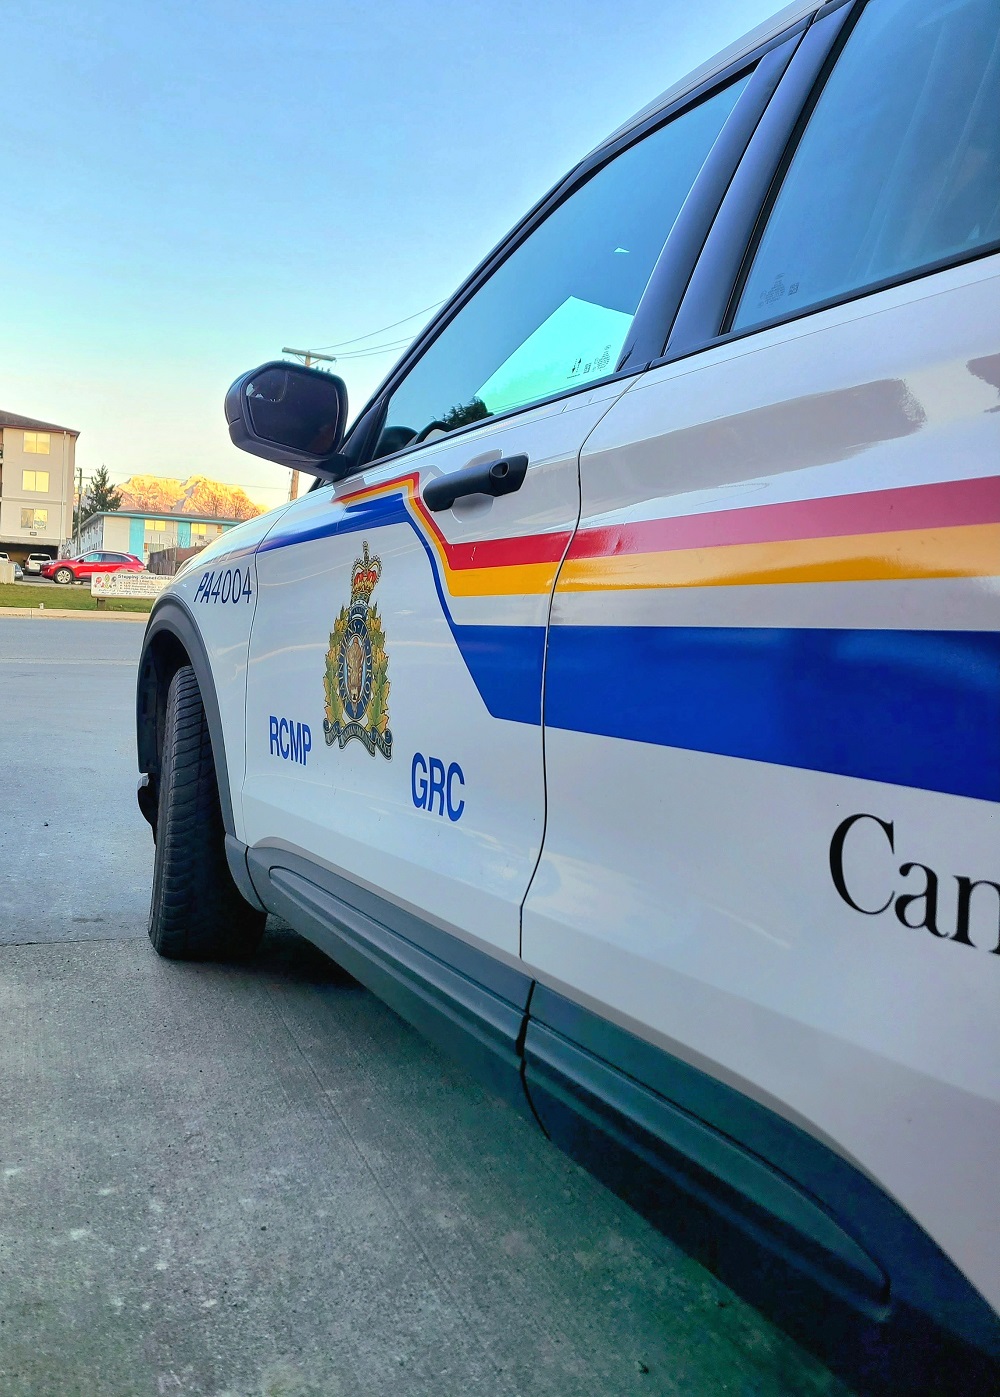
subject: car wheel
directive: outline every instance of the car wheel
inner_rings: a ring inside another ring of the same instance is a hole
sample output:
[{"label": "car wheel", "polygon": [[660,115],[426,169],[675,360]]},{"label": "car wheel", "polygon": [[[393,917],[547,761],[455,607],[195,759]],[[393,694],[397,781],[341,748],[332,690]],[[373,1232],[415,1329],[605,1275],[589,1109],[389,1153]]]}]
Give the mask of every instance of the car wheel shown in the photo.
[{"label": "car wheel", "polygon": [[194,670],[188,665],[175,672],[168,691],[164,740],[160,767],[155,856],[148,933],[158,954],[173,959],[230,959],[247,957],[256,948],[264,929],[265,914],[251,907],[238,891],[228,868],[215,765],[206,717]]},{"label": "car wheel", "polygon": [[58,568],[54,574],[54,582],[61,584],[71,584],[74,579],[74,575],[71,569],[67,568]]}]

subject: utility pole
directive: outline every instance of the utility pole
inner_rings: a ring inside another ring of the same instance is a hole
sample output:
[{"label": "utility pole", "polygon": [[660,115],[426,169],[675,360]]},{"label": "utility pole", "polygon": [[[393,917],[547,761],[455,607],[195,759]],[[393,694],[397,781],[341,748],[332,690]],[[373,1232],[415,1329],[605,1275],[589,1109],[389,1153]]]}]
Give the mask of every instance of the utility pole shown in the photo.
[{"label": "utility pole", "polygon": [[76,554],[79,555],[81,551],[82,505],[82,498],[83,482],[82,467],[78,467],[77,473],[78,477],[76,524]]},{"label": "utility pole", "polygon": [[[282,347],[282,353],[303,359],[305,367],[310,367],[314,361],[336,362],[336,356],[324,354],[309,350],[300,350],[288,347]],[[298,498],[299,484],[299,472],[296,468],[291,473],[289,500],[293,501]]]}]

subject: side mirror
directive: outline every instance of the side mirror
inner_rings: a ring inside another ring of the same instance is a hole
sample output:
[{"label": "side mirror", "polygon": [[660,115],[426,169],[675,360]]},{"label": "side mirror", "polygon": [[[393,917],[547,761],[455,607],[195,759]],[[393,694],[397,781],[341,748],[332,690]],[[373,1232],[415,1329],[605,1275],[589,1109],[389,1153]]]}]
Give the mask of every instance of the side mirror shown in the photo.
[{"label": "side mirror", "polygon": [[231,439],[236,446],[260,457],[326,479],[340,479],[351,464],[339,452],[344,436],[347,414],[347,389],[342,379],[326,372],[283,361],[271,361],[237,379],[226,394],[225,411]]}]

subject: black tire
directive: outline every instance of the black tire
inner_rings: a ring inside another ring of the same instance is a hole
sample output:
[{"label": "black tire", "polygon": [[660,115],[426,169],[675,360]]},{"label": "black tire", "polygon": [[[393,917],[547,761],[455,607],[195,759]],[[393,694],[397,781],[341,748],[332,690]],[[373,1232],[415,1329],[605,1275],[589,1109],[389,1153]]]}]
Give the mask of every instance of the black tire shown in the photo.
[{"label": "black tire", "polygon": [[74,580],[74,576],[70,568],[60,568],[55,572],[53,580],[59,584],[71,584]]},{"label": "black tire", "polygon": [[155,856],[148,933],[155,950],[164,957],[183,960],[243,959],[254,952],[264,930],[265,914],[250,906],[241,895],[228,869],[216,773],[207,722],[194,670],[186,665],[174,674],[168,691],[164,740],[160,766]]}]

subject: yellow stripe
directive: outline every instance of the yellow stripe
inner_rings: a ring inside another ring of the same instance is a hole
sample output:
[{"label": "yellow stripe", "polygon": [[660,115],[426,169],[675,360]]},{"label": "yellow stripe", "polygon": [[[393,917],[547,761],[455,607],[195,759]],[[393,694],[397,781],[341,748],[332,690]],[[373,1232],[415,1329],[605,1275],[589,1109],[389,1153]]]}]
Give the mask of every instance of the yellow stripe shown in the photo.
[{"label": "yellow stripe", "polygon": [[871,581],[927,578],[992,576],[1000,573],[1000,524],[989,524],[753,544],[739,544],[588,559],[566,559],[558,589],[571,591],[819,582]]},{"label": "yellow stripe", "polygon": [[525,595],[542,594],[551,590],[557,569],[557,562],[551,562],[450,571],[442,557],[442,565],[445,569],[448,591],[453,596],[478,596]]}]

